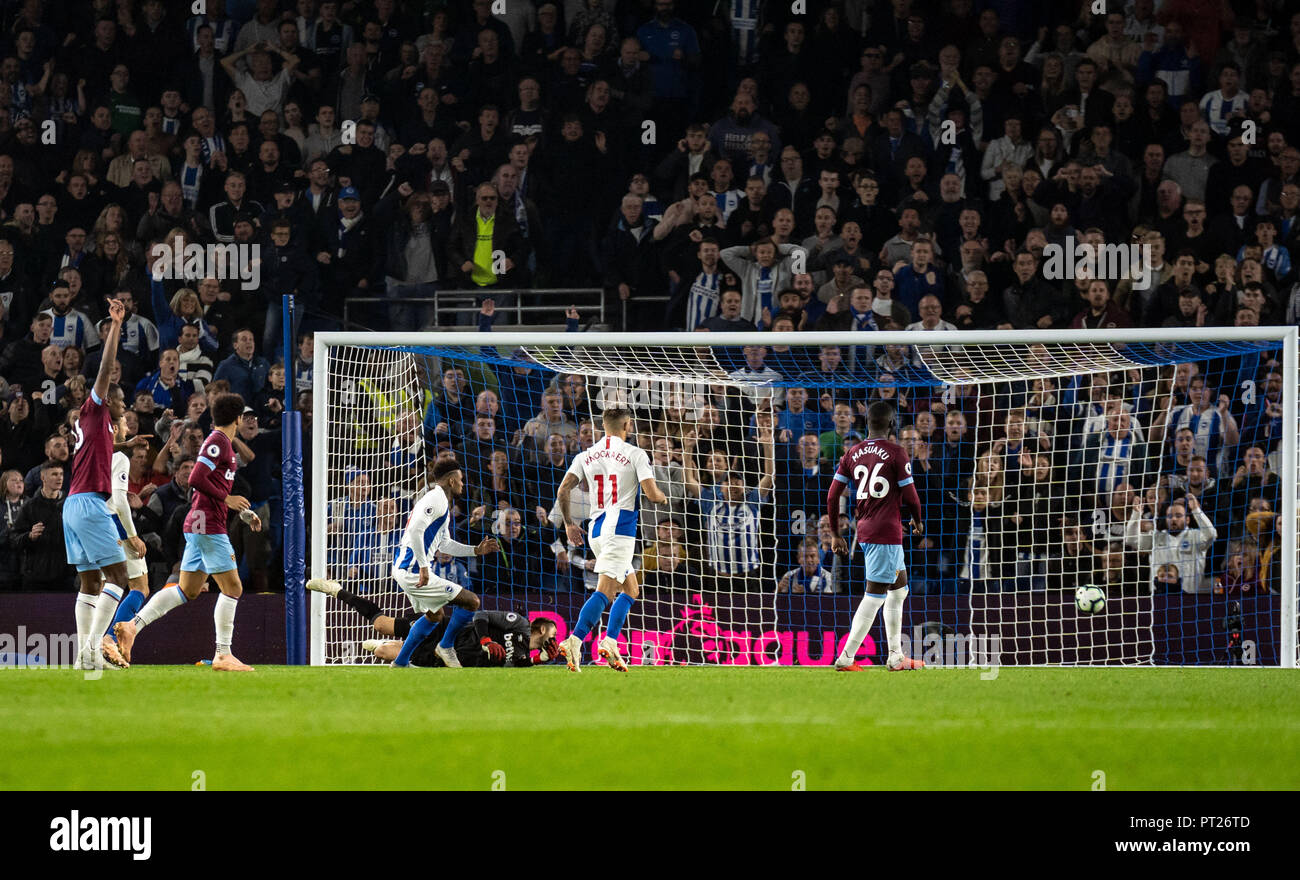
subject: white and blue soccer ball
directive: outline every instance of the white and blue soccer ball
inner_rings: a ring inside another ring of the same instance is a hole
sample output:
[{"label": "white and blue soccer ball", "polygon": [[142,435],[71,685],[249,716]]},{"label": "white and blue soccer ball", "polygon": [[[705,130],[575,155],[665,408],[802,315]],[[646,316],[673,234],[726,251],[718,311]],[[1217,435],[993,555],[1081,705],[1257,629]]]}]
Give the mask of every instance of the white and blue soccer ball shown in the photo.
[{"label": "white and blue soccer ball", "polygon": [[1094,586],[1081,586],[1076,590],[1075,599],[1076,605],[1081,612],[1087,614],[1095,614],[1100,613],[1105,609],[1106,601],[1105,593],[1099,588]]}]

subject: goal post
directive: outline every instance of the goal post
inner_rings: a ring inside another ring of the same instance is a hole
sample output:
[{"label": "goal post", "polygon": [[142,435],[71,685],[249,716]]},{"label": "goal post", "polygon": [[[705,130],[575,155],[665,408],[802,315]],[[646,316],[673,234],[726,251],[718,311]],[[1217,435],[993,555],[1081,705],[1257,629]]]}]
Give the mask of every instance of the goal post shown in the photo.
[{"label": "goal post", "polygon": [[[941,664],[1251,664],[1295,667],[1297,647],[1298,344],[1295,326],[1180,329],[742,333],[318,333],[316,339],[310,453],[310,576],[336,578],[392,615],[407,610],[387,573],[395,540],[436,456],[456,456],[465,466],[467,494],[456,506],[457,540],[489,535],[511,539],[499,557],[445,562],[491,607],[551,617],[565,634],[594,581],[581,548],[567,545],[548,494],[575,448],[599,437],[602,408],[616,405],[633,411],[635,441],[650,454],[670,502],[642,507],[636,562],[646,586],[623,635],[632,664],[825,665],[842,644],[863,589],[862,553],[828,554],[823,491],[843,449],[861,435],[868,402],[889,399],[900,411],[895,431],[917,464],[928,532],[904,542],[911,586],[903,623],[913,654]],[[372,662],[358,645],[372,634],[365,619],[322,594],[311,594],[310,659],[312,664]],[[1088,615],[1074,604],[1075,587],[1099,586],[1107,596],[1106,610]],[[600,502],[584,487],[574,494],[575,513],[594,513]],[[867,659],[884,652],[880,622],[862,650]]]}]

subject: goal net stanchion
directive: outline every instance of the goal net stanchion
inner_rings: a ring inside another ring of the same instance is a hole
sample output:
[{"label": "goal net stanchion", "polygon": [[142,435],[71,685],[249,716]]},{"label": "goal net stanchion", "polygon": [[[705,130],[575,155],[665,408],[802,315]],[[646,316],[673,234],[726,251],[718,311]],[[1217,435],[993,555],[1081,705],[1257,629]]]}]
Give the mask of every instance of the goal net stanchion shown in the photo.
[{"label": "goal net stanchion", "polygon": [[[434,459],[455,456],[464,467],[468,492],[453,509],[454,535],[466,544],[497,536],[502,552],[474,560],[439,560],[437,572],[472,588],[488,606],[552,617],[566,635],[595,580],[585,548],[566,544],[553,497],[573,452],[597,440],[605,407],[629,408],[635,419],[633,441],[649,452],[668,503],[641,506],[637,566],[645,586],[620,639],[631,664],[825,665],[841,647],[864,586],[863,553],[835,556],[823,510],[826,491],[842,450],[864,435],[866,405],[883,398],[898,406],[896,437],[908,449],[925,510],[926,535],[904,539],[911,589],[904,620],[910,652],[932,664],[1296,664],[1296,613],[1297,395],[1296,328],[1219,328],[1191,330],[689,334],[488,333],[317,334],[312,441],[311,576],[335,578],[393,615],[407,605],[389,576],[395,544]],[[359,642],[373,636],[366,621],[337,601],[312,594],[311,663],[370,663]],[[572,497],[575,516],[590,516],[609,487],[580,487]],[[1107,599],[1105,609],[1089,614],[1074,603],[1078,587],[1098,587]],[[884,657],[880,622],[859,655]],[[868,476],[845,492],[870,491]]]}]

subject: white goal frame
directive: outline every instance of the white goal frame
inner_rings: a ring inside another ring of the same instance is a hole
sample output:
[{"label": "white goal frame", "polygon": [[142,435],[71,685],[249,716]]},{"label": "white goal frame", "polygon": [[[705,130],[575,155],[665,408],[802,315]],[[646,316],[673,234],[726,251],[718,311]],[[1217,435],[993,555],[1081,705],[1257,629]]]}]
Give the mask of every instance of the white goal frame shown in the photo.
[{"label": "white goal frame", "polygon": [[[519,346],[636,348],[649,346],[666,348],[723,347],[788,345],[802,348],[819,345],[853,346],[864,342],[861,332],[726,332],[706,334],[681,332],[572,333],[509,331],[482,333],[432,330],[425,332],[322,332],[315,334],[313,404],[313,428],[318,432],[312,444],[312,500],[310,512],[311,577],[326,577],[328,496],[327,446],[317,428],[327,420],[328,352],[338,346],[475,348],[485,346],[507,351]],[[869,334],[872,345],[974,346],[1048,344],[1106,345],[1111,344],[1269,342],[1282,344],[1283,423],[1288,427],[1281,442],[1281,474],[1291,482],[1281,498],[1281,515],[1288,526],[1297,522],[1297,482],[1300,478],[1300,453],[1297,448],[1300,429],[1300,328],[1292,326],[1204,328],[1142,328],[1099,330],[879,331]],[[1297,667],[1297,535],[1294,526],[1282,529],[1282,553],[1289,564],[1282,565],[1280,667]],[[325,595],[311,593],[309,663],[325,665]]]}]

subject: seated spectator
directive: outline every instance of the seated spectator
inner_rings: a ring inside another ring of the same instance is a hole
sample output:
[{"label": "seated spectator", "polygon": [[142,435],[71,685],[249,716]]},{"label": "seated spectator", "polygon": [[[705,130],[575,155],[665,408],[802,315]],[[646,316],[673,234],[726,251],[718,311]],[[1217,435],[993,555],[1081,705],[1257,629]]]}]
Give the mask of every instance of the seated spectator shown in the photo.
[{"label": "seated spectator", "polygon": [[805,538],[798,550],[799,566],[783,574],[777,584],[777,593],[803,594],[808,593],[820,593],[831,594],[835,591],[831,573],[822,567],[816,538]]},{"label": "seated spectator", "polygon": [[698,569],[689,559],[684,545],[679,540],[659,540],[651,548],[655,562],[653,568],[644,568],[638,575],[638,581],[644,590],[663,591],[693,589],[699,583],[700,573]]},{"label": "seated spectator", "polygon": [[[146,499],[145,506],[160,525],[168,522],[176,511],[183,507],[188,508],[192,495],[189,478],[195,465],[195,458],[182,454],[175,459],[173,472],[169,481],[155,488],[155,484],[151,482],[141,488],[142,500]],[[146,447],[137,447],[132,456],[133,471],[137,457],[147,461],[148,451]],[[149,488],[149,492],[143,492],[143,488]],[[143,449],[139,457],[135,454]]]}]

